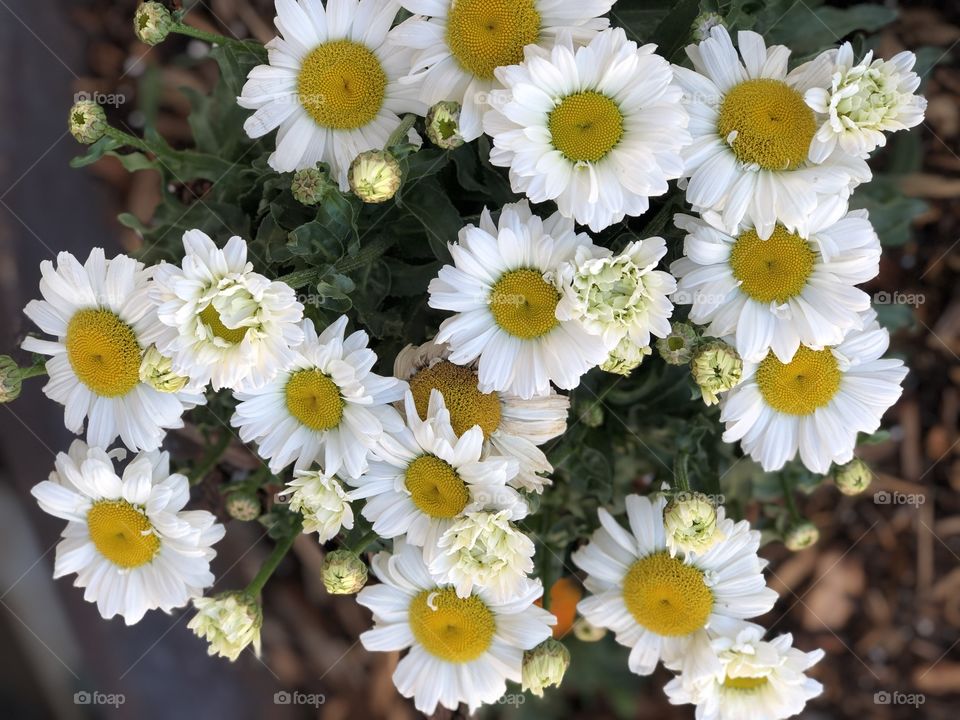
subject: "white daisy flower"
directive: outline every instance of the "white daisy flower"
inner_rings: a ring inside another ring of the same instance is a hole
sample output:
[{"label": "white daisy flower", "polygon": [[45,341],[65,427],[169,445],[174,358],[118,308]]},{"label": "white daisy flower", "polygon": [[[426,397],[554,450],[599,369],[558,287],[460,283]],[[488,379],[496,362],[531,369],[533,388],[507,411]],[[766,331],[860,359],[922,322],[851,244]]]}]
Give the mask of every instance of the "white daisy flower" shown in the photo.
[{"label": "white daisy flower", "polygon": [[438,585],[431,577],[418,549],[398,540],[393,556],[383,551],[374,557],[371,568],[382,584],[365,587],[358,596],[357,602],[373,612],[374,628],[361,634],[360,639],[367,651],[394,652],[410,648],[393,673],[394,684],[404,697],[413,698],[417,709],[430,716],[439,705],[455,711],[461,702],[466,703],[473,714],[484,703],[493,703],[506,692],[506,680],[521,683],[524,651],[531,649],[550,636],[556,617],[532,603],[543,593],[539,581],[528,582],[520,593],[500,602],[483,590],[461,599],[453,587]]},{"label": "white daisy flower", "polygon": [[458,436],[475,426],[480,426],[484,435],[484,455],[514,457],[519,463],[518,474],[509,481],[512,486],[539,493],[553,481],[543,475],[554,470],[544,454],[537,446],[565,433],[570,399],[550,389],[549,394],[526,400],[506,392],[484,392],[480,390],[476,363],[457,365],[448,360],[450,352],[446,345],[429,341],[419,346],[409,345],[397,355],[394,370],[396,377],[408,381],[421,419],[426,419],[431,390],[440,390],[450,415],[452,428]]},{"label": "white daisy flower", "polygon": [[848,41],[837,50],[827,51],[826,56],[832,60],[832,75],[829,87],[814,87],[806,91],[805,100],[814,111],[825,118],[817,131],[810,149],[810,159],[816,163],[829,156],[838,144],[845,153],[866,158],[875,148],[886,146],[885,132],[894,132],[911,128],[922,123],[927,104],[926,98],[914,94],[920,84],[920,77],[912,70],[916,61],[915,53],[907,51],[901,52],[889,60],[873,59],[873,51],[869,51],[860,63],[854,64],[852,45]]},{"label": "white daisy flower", "polygon": [[293,462],[295,470],[305,470],[318,462],[326,475],[341,474],[355,478],[366,471],[369,453],[377,444],[384,430],[399,432],[403,426],[402,418],[390,404],[402,398],[406,386],[403,382],[371,372],[378,356],[367,347],[369,338],[365,331],[357,331],[344,338],[348,317],[342,316],[318,335],[311,320],[304,320],[300,326],[304,340],[292,350],[293,361],[289,367],[259,389],[235,393],[238,403],[231,422],[244,442],[257,442],[259,455],[269,461],[270,470],[276,474]]},{"label": "white daisy flower", "polygon": [[302,518],[304,533],[318,532],[318,542],[325,543],[336,536],[342,528],[352,529],[354,525],[354,515],[351,505],[352,496],[344,490],[343,486],[337,478],[317,471],[294,471],[294,477],[278,495],[279,499],[288,497],[291,510],[300,514]]},{"label": "white daisy flower", "polygon": [[684,167],[679,151],[691,141],[686,129],[688,117],[669,62],[654,53],[655,45],[638,46],[619,28],[599,33],[587,46],[576,49],[569,35],[562,35],[550,50],[528,45],[523,64],[497,69],[497,76],[506,89],[491,92],[491,109],[484,116],[484,131],[494,139],[489,161],[498,166],[509,167],[512,189],[527,195],[533,203],[555,200],[561,214],[599,231],[630,216],[642,215],[649,207],[649,197],[666,194],[669,180],[680,177]]},{"label": "white daisy flower", "polygon": [[439,539],[455,520],[469,513],[482,510],[509,510],[511,520],[526,516],[527,506],[517,491],[506,484],[516,475],[518,467],[516,460],[500,457],[482,458],[483,431],[476,425],[458,437],[451,426],[450,415],[439,391],[432,390],[426,420],[420,420],[412,393],[408,391],[404,400],[407,425],[400,432],[384,434],[375,453],[377,460],[371,462],[368,471],[356,479],[348,479],[348,483],[357,488],[351,495],[355,498],[367,498],[362,513],[373,525],[373,530],[383,538],[393,538],[406,534],[407,541],[416,546],[436,547]]},{"label": "white daisy flower", "polygon": [[68,521],[56,550],[54,579],[76,572],[75,586],[85,588],[84,600],[96,603],[103,619],[121,615],[128,626],[139,621],[148,610],[159,609],[168,612],[186,604],[214,582],[209,566],[216,553],[211,546],[224,536],[224,529],[210,512],[183,510],[189,499],[189,481],[184,475],[170,474],[168,453],[139,453],[118,475],[113,461],[126,455],[122,450],[109,453],[76,440],[67,453],[59,453],[50,479],[34,486],[31,492],[45,512]]},{"label": "white daisy flower", "polygon": [[707,325],[706,334],[715,337],[735,337],[733,343],[743,359],[760,362],[771,349],[782,362],[789,362],[801,344],[816,347],[839,344],[849,329],[862,329],[862,313],[870,307],[870,295],[855,287],[879,274],[880,243],[865,210],[851,211],[839,220],[825,215],[821,206],[811,216],[808,223],[809,236],[801,236],[778,224],[768,239],[761,239],[754,228],[745,227],[733,237],[697,218],[677,214],[674,224],[688,233],[684,241],[684,257],[672,263],[670,270],[679,279],[675,303],[691,304],[690,321]]},{"label": "white daisy flower", "polygon": [[209,382],[215,391],[225,387],[237,390],[260,387],[291,365],[296,356],[290,347],[300,343],[304,337],[299,325],[304,311],[292,288],[279,281],[273,281],[255,272],[247,259],[247,245],[243,239],[235,236],[220,250],[202,230],[188,230],[183,237],[185,256],[180,266],[164,263],[157,265],[150,291],[161,325],[157,330],[156,343],[160,351],[171,357],[175,371],[205,385]]},{"label": "white daisy flower", "polygon": [[684,672],[667,684],[664,689],[672,704],[695,704],[697,720],[740,720],[747,718],[758,720],[784,720],[802,712],[807,702],[823,693],[821,684],[804,673],[823,658],[824,651],[802,652],[792,646],[792,635],[784,634],[771,641],[763,640],[764,628],[752,623],[739,623],[712,639],[711,647],[721,665],[718,672],[710,676],[690,677]]},{"label": "white daisy flower", "polygon": [[723,439],[728,442],[740,441],[743,451],[761,464],[765,471],[778,470],[799,453],[801,461],[812,472],[827,473],[831,463],[843,464],[852,460],[858,432],[871,433],[878,429],[883,413],[900,398],[907,369],[900,359],[880,359],[889,346],[889,333],[876,322],[876,313],[871,310],[863,314],[863,330],[851,329],[840,344],[819,350],[801,346],[790,362],[784,364],[772,352],[759,363],[745,362],[742,382],[728,392],[721,404],[721,420],[727,424]]},{"label": "white daisy flower", "polygon": [[186,409],[205,403],[200,384],[186,382],[169,390],[141,379],[140,368],[158,322],[147,289],[151,270],[132,258],[121,255],[106,261],[103,250],[95,247],[84,265],[66,251],[58,254],[56,266],[48,260],[40,264],[42,278],[39,285],[43,300],[30,300],[23,312],[43,331],[55,339],[26,338],[22,345],[25,350],[49,356],[46,365],[49,380],[42,390],[51,399],[65,406],[64,421],[67,429],[80,435],[87,423],[86,437],[89,444],[109,448],[118,436],[131,451],[158,449],[168,429],[183,427],[182,415]]},{"label": "white daisy flower", "polygon": [[560,33],[569,33],[578,42],[585,42],[609,25],[609,20],[601,17],[611,9],[616,0],[585,0],[575,3],[564,0],[400,0],[403,7],[416,15],[396,28],[397,41],[416,50],[411,63],[412,71],[410,80],[421,83],[421,98],[429,107],[440,101],[455,101],[461,103],[460,132],[466,142],[482,135],[481,121],[492,88],[498,87],[494,71],[499,67],[517,64],[523,59],[524,47],[532,43],[550,48]]},{"label": "white daisy flower", "polygon": [[757,556],[761,533],[751,530],[746,520],[739,523],[717,517],[721,539],[701,554],[671,553],[665,535],[663,513],[667,499],[628,495],[625,502],[631,532],[622,528],[604,508],[599,510],[601,526],[593,535],[590,542],[573,553],[573,561],[588,574],[584,585],[594,594],[580,602],[577,609],[591,624],[615,631],[618,642],[631,648],[628,664],[631,671],[644,676],[652,673],[659,659],[674,670],[682,660],[691,676],[715,671],[718,663],[710,647],[707,630],[728,625],[732,620],[756,617],[770,610],[778,595],[766,586],[762,572],[767,562]]},{"label": "white daisy flower", "polygon": [[816,164],[807,159],[819,120],[803,98],[810,88],[829,86],[829,63],[823,56],[788,73],[789,50],[782,46],[766,47],[761,35],[747,31],[738,32],[739,56],[725,27],[717,25],[703,42],[686,48],[695,70],[674,66],[676,81],[683,87],[690,118],[688,129],[693,141],[684,151],[687,201],[710,223],[733,235],[742,223],[754,227],[761,238],[769,238],[777,222],[804,236],[808,235],[807,220],[823,204],[833,206],[825,215],[844,214],[853,187],[872,178],[864,160],[838,151]]},{"label": "white daisy flower", "polygon": [[[326,6],[319,0],[276,0],[277,16],[274,21],[280,36],[267,43],[269,64],[253,68],[238,100],[239,106],[256,111],[243,125],[250,138],[259,138],[279,127],[276,149],[268,163],[280,173],[315,167],[318,162],[328,163],[343,192],[349,189],[347,173],[353,160],[364,151],[383,148],[401,122],[399,116],[406,113],[425,114],[427,107],[418,100],[419,84],[398,82],[409,73],[411,51],[398,42],[390,29],[401,6],[392,0],[327,0]],[[420,142],[413,130],[409,134],[410,142]]]},{"label": "white daisy flower", "polygon": [[660,236],[630,242],[616,257],[607,251],[591,253],[583,248],[578,250],[577,259],[564,273],[564,295],[557,308],[557,318],[578,320],[591,334],[599,335],[611,352],[625,337],[636,347],[649,347],[652,333],[660,338],[669,335],[671,328],[669,320],[674,306],[667,297],[677,289],[673,275],[655,269],[667,250],[665,241]]},{"label": "white daisy flower", "polygon": [[575,233],[573,221],[556,213],[545,220],[533,215],[526,200],[505,206],[496,225],[485,208],[478,227],[469,225],[460,231],[459,242],[449,246],[455,265],[445,265],[429,286],[429,306],[458,313],[442,323],[435,341],[449,344],[451,362],[465,365],[479,359],[477,370],[482,392],[505,391],[525,399],[550,393],[550,381],[562,389],[576,388],[582,375],[607,359],[607,348],[575,321],[559,321],[556,312],[560,299],[561,268],[575,259],[579,247],[593,248],[589,236]]}]

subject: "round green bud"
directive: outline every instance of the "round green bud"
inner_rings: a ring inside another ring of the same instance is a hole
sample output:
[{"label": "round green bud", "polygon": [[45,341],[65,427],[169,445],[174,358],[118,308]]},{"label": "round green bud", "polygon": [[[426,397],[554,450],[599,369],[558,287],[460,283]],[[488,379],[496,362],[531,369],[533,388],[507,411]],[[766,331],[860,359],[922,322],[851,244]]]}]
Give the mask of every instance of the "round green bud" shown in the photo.
[{"label": "round green bud", "polygon": [[291,190],[294,197],[298,202],[306,206],[318,205],[333,186],[326,172],[318,168],[306,168],[295,171],[291,186]]},{"label": "round green bud", "polygon": [[817,543],[819,539],[819,532],[816,526],[809,522],[805,521],[797,524],[790,528],[784,535],[784,543],[787,548],[792,551],[799,551],[810,547]]},{"label": "round green bud", "polygon": [[666,363],[674,365],[683,365],[689,363],[693,356],[698,340],[697,332],[690,324],[682,322],[673,322],[670,334],[657,340],[656,345],[658,351]]},{"label": "round green bud", "polygon": [[231,518],[241,521],[252,521],[257,519],[260,515],[262,511],[261,501],[255,492],[243,490],[240,490],[229,493],[225,503],[227,512]]},{"label": "round green bud", "polygon": [[17,363],[9,356],[4,355],[0,357],[0,403],[5,403],[13,401],[20,395],[22,386],[22,376],[21,371]]},{"label": "round green bud", "polygon": [[862,460],[855,457],[852,461],[834,470],[834,481],[841,493],[850,496],[854,496],[862,493],[871,485],[873,475],[868,465]]},{"label": "round green bud", "polygon": [[714,12],[707,11],[702,13],[696,17],[692,25],[692,36],[698,42],[707,39],[710,35],[712,28],[719,26],[726,26],[722,16]]}]

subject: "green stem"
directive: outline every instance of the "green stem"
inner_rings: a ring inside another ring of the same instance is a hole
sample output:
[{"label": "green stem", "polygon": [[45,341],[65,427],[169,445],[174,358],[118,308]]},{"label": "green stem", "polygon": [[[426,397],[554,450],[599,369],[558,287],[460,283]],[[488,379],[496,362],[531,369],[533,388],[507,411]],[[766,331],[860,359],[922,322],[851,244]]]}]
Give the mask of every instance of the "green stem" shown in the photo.
[{"label": "green stem", "polygon": [[253,597],[258,597],[266,583],[291,548],[296,538],[299,533],[294,533],[277,543],[270,555],[261,567],[257,574],[244,590],[249,594]]},{"label": "green stem", "polygon": [[674,462],[674,466],[675,484],[676,488],[684,492],[690,492],[688,465],[689,455],[684,451],[680,451],[676,456]]},{"label": "green stem", "polygon": [[144,152],[152,154],[156,156],[163,156],[162,152],[152,147],[142,139],[111,126],[108,126],[105,133],[109,137],[125,145],[131,146]]},{"label": "green stem", "polygon": [[30,378],[45,375],[47,374],[45,363],[42,362],[37,364],[19,369],[19,376],[21,380],[29,379]]},{"label": "green stem", "polygon": [[416,116],[412,114],[405,115],[400,124],[389,137],[386,144],[385,149],[388,149],[396,145],[400,144],[402,140],[406,137],[416,120]]},{"label": "green stem", "polygon": [[264,48],[261,44],[232,38],[216,33],[209,32],[181,22],[176,22],[171,29],[172,32],[210,43],[214,45],[227,46],[253,53],[259,57],[264,57]]},{"label": "green stem", "polygon": [[[341,258],[333,267],[334,271],[338,273],[347,273],[368,266],[384,254],[397,240],[397,235],[385,235],[380,237],[375,241],[361,248],[356,255]],[[329,273],[329,269],[310,269],[292,272],[277,279],[295,289],[300,289],[318,281]]]},{"label": "green stem", "polygon": [[362,554],[371,543],[380,537],[375,531],[370,530],[361,537],[353,547],[349,548],[351,551],[358,555]]},{"label": "green stem", "polygon": [[231,435],[227,430],[223,430],[217,444],[211,448],[201,461],[190,474],[189,479],[192,486],[202,481],[211,470],[217,465],[226,449],[229,445],[231,440]]}]

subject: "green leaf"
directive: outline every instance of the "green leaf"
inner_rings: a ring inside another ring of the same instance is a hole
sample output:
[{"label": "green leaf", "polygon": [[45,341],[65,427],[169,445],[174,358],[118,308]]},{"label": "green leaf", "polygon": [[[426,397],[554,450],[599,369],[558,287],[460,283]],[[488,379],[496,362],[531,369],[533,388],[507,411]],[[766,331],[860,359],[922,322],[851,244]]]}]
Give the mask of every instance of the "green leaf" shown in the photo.
[{"label": "green leaf", "polygon": [[700,0],[681,0],[673,3],[670,11],[661,21],[654,31],[651,40],[657,42],[659,54],[672,62],[681,62],[683,55],[683,50],[692,38],[693,24],[700,12]]},{"label": "green leaf", "polygon": [[81,168],[92,164],[96,162],[109,152],[121,146],[118,142],[109,136],[105,136],[89,146],[84,154],[73,158],[70,162],[71,168]]},{"label": "green leaf", "polygon": [[445,262],[449,262],[450,256],[447,244],[456,241],[460,230],[465,223],[436,178],[429,178],[413,185],[404,187],[397,197],[397,204],[404,208],[420,222],[426,235],[429,245],[437,259]]}]

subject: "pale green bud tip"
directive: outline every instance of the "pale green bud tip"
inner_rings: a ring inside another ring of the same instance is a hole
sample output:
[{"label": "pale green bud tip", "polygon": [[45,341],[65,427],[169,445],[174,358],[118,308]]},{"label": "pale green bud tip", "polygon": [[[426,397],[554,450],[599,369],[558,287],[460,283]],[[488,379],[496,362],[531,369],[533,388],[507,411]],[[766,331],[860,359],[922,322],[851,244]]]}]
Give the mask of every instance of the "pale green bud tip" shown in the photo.
[{"label": "pale green bud tip", "polygon": [[82,144],[91,144],[103,137],[108,126],[104,110],[94,102],[87,100],[82,100],[75,103],[70,109],[68,121],[69,130],[75,139]]},{"label": "pale green bud tip", "polygon": [[459,103],[451,101],[441,101],[434,105],[429,111],[426,118],[426,133],[429,140],[435,145],[443,149],[454,149],[464,144],[464,140],[459,130],[459,122],[461,107]]},{"label": "pale green bud tip", "polygon": [[742,378],[743,368],[743,363],[739,354],[733,347],[722,341],[715,341],[703,345],[696,353],[691,368],[694,379],[700,388],[704,401],[708,406],[718,403],[718,394],[729,390],[738,384]]},{"label": "pale green bud tip", "polygon": [[694,39],[699,42],[707,39],[710,35],[712,28],[725,25],[722,16],[716,13],[707,11],[702,13],[695,18],[692,27]]},{"label": "pale green bud tip", "polygon": [[311,206],[320,203],[327,192],[332,186],[326,173],[318,168],[305,168],[295,172],[291,185],[291,190],[294,197],[301,204]]},{"label": "pale green bud tip", "polygon": [[392,199],[400,187],[402,179],[402,171],[399,163],[393,155],[385,151],[367,151],[357,156],[349,168],[348,177],[350,188],[360,199],[367,203],[381,203]]},{"label": "pale green bud tip", "polygon": [[570,654],[565,645],[553,638],[549,638],[524,654],[522,669],[522,690],[530,692],[538,697],[542,697],[546,688],[560,685],[570,662]]},{"label": "pale green bud tip", "polygon": [[135,34],[141,42],[153,46],[165,40],[173,27],[174,21],[170,11],[159,2],[142,2],[135,11],[134,22]]},{"label": "pale green bud tip", "polygon": [[596,402],[584,410],[580,416],[580,422],[589,427],[594,428],[599,427],[603,424],[604,418],[602,403]]},{"label": "pale green bud tip", "polygon": [[255,492],[245,491],[237,491],[229,494],[226,500],[226,510],[230,517],[237,520],[246,522],[255,520],[260,516],[262,509],[260,500]]},{"label": "pale green bud tip", "polygon": [[612,373],[627,376],[640,365],[646,356],[652,354],[652,349],[648,346],[639,346],[628,337],[624,337],[611,352],[606,361],[600,365],[602,370]]},{"label": "pale green bud tip", "polygon": [[692,358],[698,339],[697,333],[690,324],[682,322],[676,322],[672,324],[670,335],[657,340],[656,348],[666,363],[676,365],[683,365],[689,363]]},{"label": "pale green bud tip", "polygon": [[20,369],[17,363],[9,356],[4,355],[0,357],[0,403],[5,403],[13,401],[20,395],[22,384],[22,378]]},{"label": "pale green bud tip", "polygon": [[189,382],[189,378],[175,373],[172,367],[172,360],[159,352],[155,346],[151,346],[144,354],[139,371],[140,380],[159,392],[166,393],[176,393],[182,390]]},{"label": "pale green bud tip", "polygon": [[607,633],[606,628],[592,624],[584,618],[580,618],[573,626],[573,633],[576,638],[583,642],[597,642],[605,637]]},{"label": "pale green bud tip", "polygon": [[187,625],[197,636],[209,642],[208,654],[228,658],[231,662],[236,660],[245,648],[252,644],[256,655],[260,656],[260,633],[263,618],[262,609],[256,599],[242,591],[232,591],[209,597],[196,598],[193,602],[197,612]]},{"label": "pale green bud tip", "polygon": [[332,594],[354,594],[360,591],[366,584],[368,577],[368,570],[366,565],[356,553],[348,550],[336,550],[326,554],[322,567],[322,577],[324,585],[328,592]]},{"label": "pale green bud tip", "polygon": [[868,465],[862,459],[856,458],[850,462],[840,467],[835,471],[834,480],[838,489],[845,495],[854,496],[864,492],[871,484],[873,475]]},{"label": "pale green bud tip", "polygon": [[717,528],[718,521],[716,505],[705,495],[696,492],[692,493],[684,492],[669,502],[664,509],[664,525],[667,545],[674,551],[695,552],[704,553],[724,536]]},{"label": "pale green bud tip", "polygon": [[787,548],[792,551],[799,551],[810,547],[817,543],[819,539],[819,532],[815,525],[809,522],[801,522],[790,529],[784,536],[784,543]]}]

